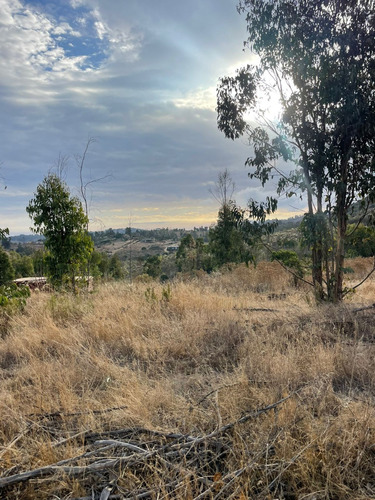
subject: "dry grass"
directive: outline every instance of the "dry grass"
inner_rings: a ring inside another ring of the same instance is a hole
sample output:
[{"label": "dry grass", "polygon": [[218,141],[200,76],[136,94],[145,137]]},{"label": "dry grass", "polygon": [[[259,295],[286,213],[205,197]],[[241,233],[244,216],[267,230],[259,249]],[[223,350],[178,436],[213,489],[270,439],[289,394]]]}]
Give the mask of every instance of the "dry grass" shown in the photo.
[{"label": "dry grass", "polygon": [[[112,498],[132,498],[135,491],[154,491],[144,498],[197,498],[206,490],[205,498],[356,499],[375,498],[373,474],[375,459],[375,324],[373,310],[353,313],[353,309],[374,303],[375,281],[371,279],[341,306],[315,307],[309,289],[293,289],[290,277],[275,263],[262,263],[255,269],[242,266],[219,274],[173,283],[169,300],[163,299],[163,285],[138,283],[131,286],[124,283],[102,285],[94,294],[75,298],[69,295],[33,294],[22,316],[13,317],[7,334],[0,342],[0,473],[5,477],[53,464],[95,449],[95,441],[122,428],[121,439],[152,450],[171,442],[170,432],[196,438],[217,431],[215,436],[181,454],[157,454],[132,466],[117,466],[100,473],[77,476],[58,473],[0,489],[0,497],[12,499],[47,499],[98,498],[106,485],[113,484]],[[274,409],[225,429],[224,426],[290,395],[288,399]],[[357,259],[348,264],[356,273],[348,275],[351,281],[365,274],[372,262]],[[112,448],[100,458],[121,457],[130,452]],[[81,458],[74,465],[86,466],[90,460]],[[151,439],[147,432],[161,431]]]}]

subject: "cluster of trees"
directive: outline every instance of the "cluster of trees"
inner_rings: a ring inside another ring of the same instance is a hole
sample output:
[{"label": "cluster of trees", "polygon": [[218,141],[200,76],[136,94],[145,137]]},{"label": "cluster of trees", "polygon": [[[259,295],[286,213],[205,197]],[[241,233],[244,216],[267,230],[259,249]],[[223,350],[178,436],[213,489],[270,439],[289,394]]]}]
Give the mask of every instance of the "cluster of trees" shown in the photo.
[{"label": "cluster of trees", "polygon": [[[249,176],[259,180],[262,185],[273,178],[277,183],[277,195],[304,195],[307,201],[307,212],[304,217],[302,232],[306,246],[311,249],[312,283],[318,300],[341,301],[348,291],[343,284],[345,245],[349,235],[348,217],[356,202],[360,201],[363,218],[375,197],[375,12],[372,2],[322,0],[240,0],[238,10],[246,16],[248,36],[246,46],[258,56],[257,65],[249,65],[238,70],[236,75],[222,78],[217,94],[218,128],[231,140],[246,135],[253,149],[253,155],[247,159],[246,165],[251,168]],[[278,122],[274,123],[258,104],[272,92],[278,94],[282,110]],[[277,209],[277,199],[269,198],[261,203],[250,199],[249,208],[252,216],[261,220]],[[250,110],[255,111],[258,119],[254,122],[245,121]],[[287,163],[291,167],[282,170],[280,166]]]},{"label": "cluster of trees", "polygon": [[208,242],[206,244],[202,238],[195,239],[192,234],[185,235],[181,240],[176,256],[176,263],[179,272],[186,272],[202,269],[207,272],[211,271],[229,263],[237,263],[254,261],[254,254],[253,249],[256,239],[249,237],[249,231],[246,224],[245,212],[237,207],[233,200],[231,200],[221,206],[218,215],[217,224],[209,229]]},{"label": "cluster of trees", "polygon": [[[51,283],[56,287],[68,286],[75,291],[77,284],[77,278],[88,274],[92,276],[117,279],[123,279],[125,274],[122,264],[117,255],[109,256],[105,253],[94,251],[93,243],[87,229],[88,218],[83,209],[81,201],[76,197],[72,196],[66,183],[56,174],[49,174],[37,188],[35,195],[26,209],[33,221],[34,226],[33,231],[44,236],[44,248],[33,252],[28,251],[26,247],[19,245],[17,251],[5,251],[0,246],[0,285],[6,284],[18,277],[47,275]],[[2,239],[6,248],[8,241]]]},{"label": "cluster of trees", "polygon": [[[249,176],[264,185],[269,181],[276,182],[276,196],[300,196],[305,198],[308,207],[300,226],[300,241],[310,253],[311,267],[311,282],[318,300],[341,301],[349,291],[344,286],[344,252],[374,254],[371,230],[361,225],[375,199],[375,9],[370,1],[304,0],[239,0],[238,11],[246,16],[248,37],[245,44],[257,57],[257,63],[239,69],[235,75],[222,78],[217,90],[218,128],[231,140],[246,136],[253,151],[245,163],[250,170]],[[57,175],[49,175],[38,188],[27,209],[34,222],[35,231],[44,235],[50,278],[58,284],[67,276],[74,288],[75,277],[89,268],[93,245],[87,230],[88,222],[85,186],[81,181],[81,190],[86,208],[86,212],[77,198],[71,196],[67,187]],[[275,226],[265,220],[277,210],[278,198],[270,197],[263,201],[250,200],[246,210],[238,209],[231,198],[231,185],[224,182],[219,188],[220,208],[217,226],[208,232],[208,245],[204,244],[200,236],[183,235],[176,259],[180,270],[199,268],[209,270],[226,262],[250,261],[252,257],[251,247],[264,235],[271,233]],[[275,123],[263,108],[264,100],[275,92],[279,98],[281,113]],[[147,261],[144,270],[153,276],[160,271],[159,261]],[[296,265],[290,249],[275,257]],[[349,216],[356,209],[358,223],[350,228]],[[246,121],[248,116],[256,116],[256,120]]]},{"label": "cluster of trees", "polygon": [[202,239],[207,242],[208,238],[209,227],[201,227],[195,227],[191,230],[187,231],[186,229],[176,228],[162,228],[147,230],[128,227],[116,230],[110,228],[104,231],[97,231],[89,233],[95,244],[101,244],[113,241],[114,240],[128,240],[131,236],[139,240],[149,239],[157,242],[170,241],[179,242],[183,236],[189,233],[195,238],[204,238]]}]

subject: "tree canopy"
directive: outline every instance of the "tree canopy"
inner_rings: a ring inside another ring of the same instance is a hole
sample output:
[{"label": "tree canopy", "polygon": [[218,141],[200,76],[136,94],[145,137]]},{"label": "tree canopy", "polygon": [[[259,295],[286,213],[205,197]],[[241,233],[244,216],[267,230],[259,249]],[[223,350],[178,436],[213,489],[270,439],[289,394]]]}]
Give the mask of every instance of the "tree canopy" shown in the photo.
[{"label": "tree canopy", "polygon": [[49,174],[38,187],[34,197],[30,202],[26,210],[33,220],[34,226],[33,231],[45,236],[45,246],[49,252],[47,256],[49,275],[53,283],[57,285],[62,285],[68,276],[71,281],[73,289],[75,289],[75,279],[78,273],[82,273],[82,268],[86,263],[93,249],[92,241],[87,232],[87,217],[78,198],[72,196],[66,184],[56,174]]},{"label": "tree canopy", "polygon": [[[277,195],[305,193],[307,204],[306,224],[310,233],[312,261],[312,277],[317,297],[321,299],[341,300],[346,292],[343,285],[344,247],[347,234],[348,216],[354,203],[360,199],[364,214],[375,197],[375,12],[373,1],[309,0],[240,0],[238,11],[246,15],[248,35],[246,46],[258,56],[258,64],[239,69],[235,76],[222,78],[218,90],[218,127],[231,140],[246,134],[253,148],[253,155],[247,159],[246,165],[251,167],[250,177],[259,179],[262,185],[272,179],[277,180]],[[258,108],[257,123],[246,122],[246,113],[251,109],[255,109],[263,96],[277,91],[282,109],[280,118],[276,123]],[[276,198],[269,198],[261,207],[269,213],[277,208]],[[290,162],[291,167],[283,171],[280,165]],[[251,207],[256,211],[260,205],[252,202]],[[329,246],[323,243],[330,236]]]}]

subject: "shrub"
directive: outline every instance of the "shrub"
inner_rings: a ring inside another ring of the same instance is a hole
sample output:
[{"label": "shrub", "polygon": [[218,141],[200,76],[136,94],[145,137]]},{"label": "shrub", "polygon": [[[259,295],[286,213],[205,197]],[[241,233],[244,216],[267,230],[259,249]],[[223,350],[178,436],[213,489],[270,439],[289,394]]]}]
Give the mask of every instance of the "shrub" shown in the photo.
[{"label": "shrub", "polygon": [[296,287],[297,286],[299,279],[303,277],[303,268],[300,260],[296,252],[289,250],[278,250],[280,251],[273,252],[271,258],[272,261],[276,260],[282,264],[293,272],[294,283]]},{"label": "shrub", "polygon": [[18,286],[13,283],[0,286],[0,336],[3,337],[8,333],[9,327],[9,321],[12,315],[24,309],[27,299],[30,295],[30,289],[26,286]]}]

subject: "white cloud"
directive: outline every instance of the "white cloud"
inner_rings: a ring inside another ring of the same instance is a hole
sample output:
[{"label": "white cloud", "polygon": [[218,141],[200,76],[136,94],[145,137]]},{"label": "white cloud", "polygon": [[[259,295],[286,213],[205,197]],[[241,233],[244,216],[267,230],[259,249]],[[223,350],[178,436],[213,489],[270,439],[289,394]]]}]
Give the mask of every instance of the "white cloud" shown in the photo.
[{"label": "white cloud", "polygon": [[[34,96],[29,102],[30,106],[35,104],[35,98],[44,93],[44,100],[50,101],[57,93],[63,81],[67,86],[71,82],[84,79],[88,81],[93,79],[93,72],[99,73],[105,71],[105,62],[112,60],[115,53],[124,53],[131,58],[136,59],[139,48],[139,38],[135,42],[129,34],[116,30],[111,30],[101,18],[98,10],[88,10],[81,18],[80,23],[83,31],[90,20],[95,35],[89,34],[90,38],[84,39],[84,35],[65,20],[60,21],[32,7],[26,6],[19,0],[0,0],[0,10],[3,14],[0,21],[0,71],[1,77],[0,88],[7,89],[8,99],[26,104],[30,95]],[[86,47],[85,54],[75,49],[75,39],[82,39],[81,45]],[[73,2],[76,7],[82,2]],[[87,54],[87,48],[92,50]],[[90,33],[89,26],[86,31]]]},{"label": "white cloud", "polygon": [[108,29],[104,24],[102,21],[96,21],[94,24],[99,39],[103,40],[108,33]]},{"label": "white cloud", "polygon": [[183,98],[174,99],[173,102],[177,107],[182,108],[187,108],[202,109],[206,110],[215,111],[216,105],[216,87],[210,87],[205,89],[198,89],[194,91],[190,92]]},{"label": "white cloud", "polygon": [[86,3],[85,0],[70,0],[70,5],[75,9],[85,4]]},{"label": "white cloud", "polygon": [[76,30],[75,30],[66,22],[62,22],[62,23],[55,27],[54,28],[52,32],[55,35],[67,35],[75,37],[80,37],[82,36],[80,32]]},{"label": "white cloud", "polygon": [[[236,0],[221,2],[214,0],[179,2],[168,0],[160,2],[133,0],[69,0],[65,2],[49,2],[21,0],[0,0],[0,107],[3,119],[0,123],[2,173],[8,186],[6,199],[0,195],[0,213],[3,224],[18,232],[23,219],[24,231],[30,224],[24,209],[33,192],[60,152],[72,158],[67,180],[72,187],[79,185],[73,155],[80,152],[88,136],[98,137],[98,143],[90,150],[87,160],[87,176],[93,179],[112,172],[114,178],[93,188],[93,207],[101,211],[108,226],[124,225],[121,220],[116,222],[106,210],[114,207],[128,224],[128,214],[139,209],[138,215],[150,216],[143,224],[194,225],[203,218],[208,222],[216,219],[217,207],[207,191],[219,172],[227,167],[234,173],[236,184],[244,188],[249,183],[243,163],[249,153],[245,144],[226,140],[217,130],[215,112],[215,88],[217,80],[238,57],[234,55],[236,48],[241,54],[242,36],[235,7]],[[233,20],[228,19],[233,9]]]}]

